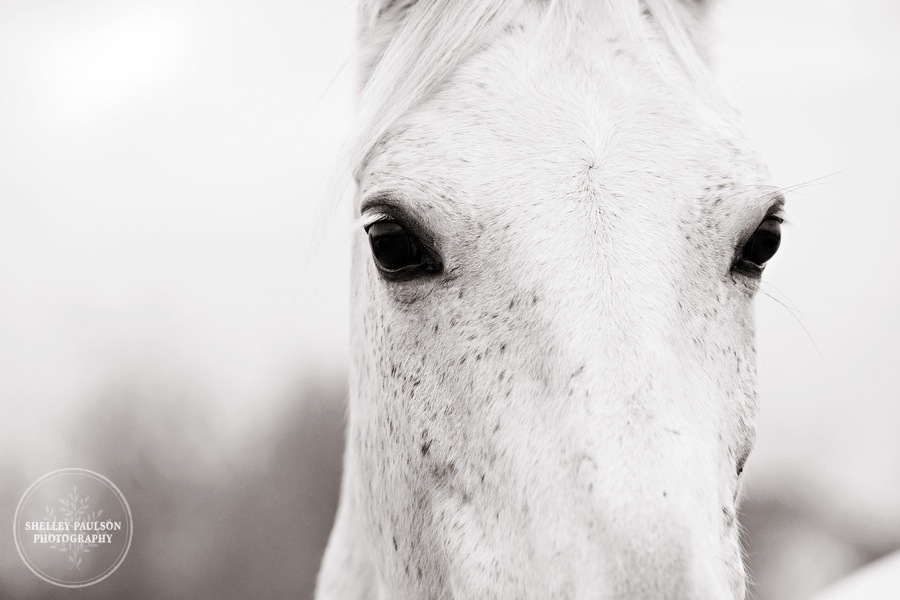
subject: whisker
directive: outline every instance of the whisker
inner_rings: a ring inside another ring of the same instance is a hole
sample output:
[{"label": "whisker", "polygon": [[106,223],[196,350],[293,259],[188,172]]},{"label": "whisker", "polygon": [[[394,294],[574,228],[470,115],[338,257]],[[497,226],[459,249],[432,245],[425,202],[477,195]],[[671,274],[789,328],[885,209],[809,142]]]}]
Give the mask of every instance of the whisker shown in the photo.
[{"label": "whisker", "polygon": [[[767,287],[770,288],[780,294],[784,301],[790,304],[790,308],[796,311],[801,314],[803,313],[799,308],[793,301],[788,298],[786,293],[770,282],[763,280],[761,283]],[[770,298],[773,296],[767,294]]]},{"label": "whisker", "polygon": [[773,194],[777,194],[794,193],[798,190],[808,187],[827,184],[832,182],[824,181],[828,178],[842,174],[849,170],[849,167],[844,169],[818,177],[808,180],[776,189],[774,192],[768,192],[760,196],[759,198]]},{"label": "whisker", "polygon": [[312,110],[317,109],[340,77],[344,72],[347,66],[351,62],[352,56],[348,55],[341,63],[340,65],[313,105]]},{"label": "whisker", "polygon": [[[342,5],[332,14],[321,21],[310,37],[317,37],[322,35],[325,30],[339,20],[345,20],[348,16],[346,13],[354,8],[356,4],[353,0],[345,0]],[[352,54],[348,54],[323,90],[317,101],[313,105],[312,110],[316,110],[352,59]]]},{"label": "whisker", "polygon": [[745,569],[745,587],[747,598],[754,598],[753,588],[755,584],[755,579],[753,574],[748,567],[752,564],[752,556],[749,547],[751,544],[750,533],[748,528],[744,526],[741,520],[742,513],[738,505],[737,512],[737,522],[739,541],[739,547],[742,559]]},{"label": "whisker", "polygon": [[827,364],[827,362],[824,355],[803,321],[792,308],[777,298],[761,288],[759,291],[786,309],[788,312],[800,326],[816,350],[823,363]]}]

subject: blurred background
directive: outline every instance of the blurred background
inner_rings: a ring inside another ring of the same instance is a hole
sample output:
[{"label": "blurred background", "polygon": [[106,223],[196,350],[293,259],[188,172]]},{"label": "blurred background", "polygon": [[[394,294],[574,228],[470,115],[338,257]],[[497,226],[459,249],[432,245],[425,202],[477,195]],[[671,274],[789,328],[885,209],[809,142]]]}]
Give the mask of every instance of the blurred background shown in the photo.
[{"label": "blurred background", "polygon": [[[348,229],[341,209],[323,208],[322,190],[352,116],[354,4],[351,0],[69,0],[3,0],[0,4],[0,403],[0,523],[11,523],[18,499],[33,481],[51,470],[74,466],[95,470],[115,481],[133,507],[135,542],[122,568],[101,583],[78,591],[56,588],[36,578],[18,557],[11,535],[0,535],[0,598],[309,598],[338,497],[347,357]],[[769,269],[757,305],[761,407],[758,444],[748,464],[742,517],[755,599],[804,598],[840,576],[900,546],[900,261],[895,248],[900,228],[900,5],[894,0],[731,0],[720,13],[719,78],[781,186],[791,187],[785,244]]]}]

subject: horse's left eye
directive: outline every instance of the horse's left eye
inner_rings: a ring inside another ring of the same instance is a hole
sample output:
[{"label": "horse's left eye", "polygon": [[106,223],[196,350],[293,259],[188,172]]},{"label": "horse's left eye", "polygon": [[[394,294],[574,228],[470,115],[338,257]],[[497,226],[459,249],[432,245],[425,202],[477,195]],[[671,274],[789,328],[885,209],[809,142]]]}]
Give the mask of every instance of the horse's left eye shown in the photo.
[{"label": "horse's left eye", "polygon": [[431,258],[430,254],[419,240],[399,223],[392,221],[380,221],[370,225],[366,229],[373,257],[377,267],[385,277],[395,280],[407,280],[422,275],[439,271],[439,264]]},{"label": "horse's left eye", "polygon": [[740,252],[739,258],[735,266],[736,270],[755,275],[760,274],[764,266],[775,254],[780,246],[782,217],[768,216],[759,226],[746,242]]}]

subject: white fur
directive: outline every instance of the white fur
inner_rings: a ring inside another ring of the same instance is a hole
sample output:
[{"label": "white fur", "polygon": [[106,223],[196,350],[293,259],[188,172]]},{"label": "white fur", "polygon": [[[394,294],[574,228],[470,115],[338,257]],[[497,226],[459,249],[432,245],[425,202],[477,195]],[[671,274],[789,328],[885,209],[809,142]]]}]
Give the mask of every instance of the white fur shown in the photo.
[{"label": "white fur", "polygon": [[[321,600],[453,598],[743,598],[744,582],[735,518],[739,482],[735,466],[753,444],[756,404],[752,309],[755,281],[730,272],[735,251],[777,199],[764,170],[747,147],[731,113],[711,88],[696,49],[704,8],[694,2],[612,0],[518,1],[497,0],[393,2],[365,0],[362,19],[364,81],[359,127],[345,165],[357,176],[359,207],[375,199],[407,211],[429,232],[444,262],[443,274],[400,283],[379,276],[362,231],[354,246],[351,392],[342,498],[316,592]],[[384,217],[377,206],[359,217],[364,225]]]}]

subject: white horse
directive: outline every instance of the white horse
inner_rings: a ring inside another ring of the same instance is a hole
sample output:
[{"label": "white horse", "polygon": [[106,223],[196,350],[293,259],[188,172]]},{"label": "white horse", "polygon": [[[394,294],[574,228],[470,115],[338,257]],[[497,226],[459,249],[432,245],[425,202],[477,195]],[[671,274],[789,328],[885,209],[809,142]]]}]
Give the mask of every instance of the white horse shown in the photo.
[{"label": "white horse", "polygon": [[736,118],[709,82],[705,60],[706,3],[701,0],[363,0],[361,9],[362,91],[358,128],[347,160],[356,180],[359,225],[353,256],[352,365],[345,467],[339,510],[318,581],[318,599],[743,598],[746,589],[735,513],[743,465],[753,444],[756,406],[753,301],[764,266],[778,248],[783,200],[741,134]]}]

